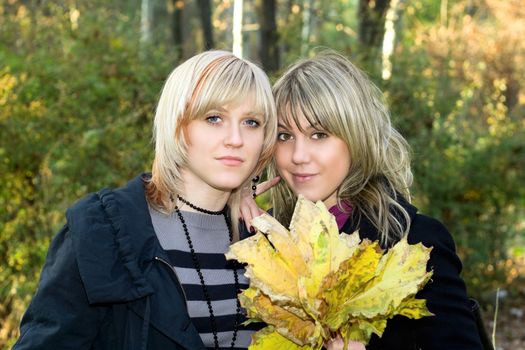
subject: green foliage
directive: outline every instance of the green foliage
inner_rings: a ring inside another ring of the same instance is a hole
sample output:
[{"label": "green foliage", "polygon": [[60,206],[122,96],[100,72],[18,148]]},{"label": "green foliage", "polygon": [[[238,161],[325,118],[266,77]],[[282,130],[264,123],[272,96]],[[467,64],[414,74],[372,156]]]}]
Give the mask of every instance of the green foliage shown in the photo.
[{"label": "green foliage", "polygon": [[[434,22],[419,22],[407,13],[407,22],[414,24],[396,51],[392,79],[384,84],[396,123],[407,137],[414,150],[415,200],[425,213],[441,219],[452,232],[464,264],[464,275],[471,294],[484,300],[498,287],[512,288],[513,277],[508,273],[513,266],[509,262],[509,251],[524,233],[525,184],[525,125],[523,102],[516,102],[513,81],[522,81],[525,74],[522,64],[524,57],[514,54],[525,50],[519,39],[525,32],[525,27],[511,26],[517,19],[508,14],[501,16],[495,7],[489,8],[482,17],[469,17],[464,7],[456,6],[451,9],[449,19],[454,24],[444,27]],[[485,45],[488,36],[494,45]]]},{"label": "green foliage", "polygon": [[[2,327],[0,334],[0,345],[11,345],[16,336],[20,317],[35,289],[50,239],[64,222],[63,213],[66,207],[88,192],[108,186],[117,186],[138,173],[149,169],[152,155],[151,134],[152,115],[158,94],[165,78],[176,62],[169,59],[170,51],[162,47],[153,48],[145,55],[140,55],[135,28],[139,27],[133,18],[98,4],[84,5],[78,8],[66,8],[52,4],[30,9],[18,4],[12,8],[4,8],[2,29],[0,33],[0,59],[3,63],[0,73],[0,259],[4,262],[0,267],[0,316]],[[74,24],[70,16],[75,10],[79,12],[78,23]]]}]

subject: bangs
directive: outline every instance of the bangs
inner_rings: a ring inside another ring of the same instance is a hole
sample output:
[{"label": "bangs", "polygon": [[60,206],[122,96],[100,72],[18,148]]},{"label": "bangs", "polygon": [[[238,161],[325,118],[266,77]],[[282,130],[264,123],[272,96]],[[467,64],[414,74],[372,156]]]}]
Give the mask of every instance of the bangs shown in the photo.
[{"label": "bangs", "polygon": [[332,133],[332,128],[329,122],[331,118],[327,115],[324,115],[327,109],[321,108],[316,108],[310,101],[316,101],[319,97],[309,93],[312,89],[306,88],[296,81],[288,81],[288,83],[280,86],[275,90],[275,99],[279,123],[289,128],[295,125],[301,132],[305,132],[301,122],[304,117],[310,126],[317,130],[324,130]]},{"label": "bangs", "polygon": [[272,107],[267,101],[273,97],[268,96],[269,87],[264,85],[265,82],[261,80],[266,78],[257,76],[255,71],[249,64],[234,57],[222,57],[210,63],[197,80],[193,93],[187,105],[186,112],[183,118],[187,123],[204,115],[211,110],[221,108],[226,105],[238,105],[250,97],[253,97],[255,105],[254,112],[262,116],[266,125]]}]

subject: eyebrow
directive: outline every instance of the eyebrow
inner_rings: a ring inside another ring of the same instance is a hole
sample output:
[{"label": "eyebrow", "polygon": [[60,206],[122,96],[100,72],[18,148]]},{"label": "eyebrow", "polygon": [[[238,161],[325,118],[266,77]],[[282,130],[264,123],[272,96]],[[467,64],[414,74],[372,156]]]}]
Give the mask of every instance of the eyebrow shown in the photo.
[{"label": "eyebrow", "polygon": [[[296,126],[300,129],[303,129],[304,131],[315,130],[323,130],[323,129],[320,124],[313,125],[309,124],[306,128],[301,128],[298,126]],[[290,127],[290,125],[281,123],[278,123],[278,128],[289,129]]]},{"label": "eyebrow", "polygon": [[[245,113],[242,115],[249,117],[263,117],[264,119],[264,114],[263,112],[251,111],[246,113]],[[225,113],[228,112],[227,109],[226,109],[222,107],[213,107],[215,108],[211,108],[207,113],[216,111],[217,112]]]},{"label": "eyebrow", "polygon": [[255,117],[263,117],[264,119],[264,113],[262,112],[250,111],[252,112],[249,112],[245,114],[246,116]]}]

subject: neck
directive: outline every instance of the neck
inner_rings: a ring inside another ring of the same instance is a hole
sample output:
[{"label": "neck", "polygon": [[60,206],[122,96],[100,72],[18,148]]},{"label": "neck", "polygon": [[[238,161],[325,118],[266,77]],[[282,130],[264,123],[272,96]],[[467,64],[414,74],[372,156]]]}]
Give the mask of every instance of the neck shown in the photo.
[{"label": "neck", "polygon": [[[219,211],[223,209],[226,205],[230,194],[228,193],[217,194],[213,193],[202,193],[204,192],[197,189],[188,189],[180,192],[179,194],[183,199],[200,208],[211,211]],[[178,205],[185,211],[190,211],[195,212],[198,211],[185,204],[179,201]]]},{"label": "neck", "polygon": [[[223,191],[201,183],[193,185],[191,179],[184,179],[189,181],[184,181],[178,193],[183,199],[200,208],[210,211],[220,211],[225,207],[230,196],[231,192]],[[198,212],[194,209],[178,200],[179,207],[185,211]]]}]

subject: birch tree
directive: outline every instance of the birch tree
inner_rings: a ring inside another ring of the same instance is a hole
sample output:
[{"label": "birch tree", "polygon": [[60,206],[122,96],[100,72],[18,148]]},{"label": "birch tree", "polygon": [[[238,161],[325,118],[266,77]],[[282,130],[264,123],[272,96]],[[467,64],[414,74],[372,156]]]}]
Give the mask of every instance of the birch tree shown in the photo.
[{"label": "birch tree", "polygon": [[390,79],[392,72],[392,65],[391,58],[395,48],[396,38],[396,30],[399,26],[398,25],[400,17],[402,13],[403,0],[391,0],[389,8],[386,14],[385,24],[384,29],[384,34],[382,46],[382,78],[386,80]]},{"label": "birch tree", "polygon": [[153,19],[152,18],[153,14],[152,7],[152,0],[141,0],[141,13],[140,32],[140,36],[141,52],[143,53],[146,44],[151,42],[152,34],[152,23]]},{"label": "birch tree", "polygon": [[243,14],[243,0],[234,0],[233,23],[233,28],[232,32],[233,38],[232,52],[237,56],[243,58],[243,43],[242,36]]},{"label": "birch tree", "polygon": [[301,55],[304,56],[307,54],[309,48],[310,38],[312,31],[312,23],[313,19],[314,9],[315,0],[303,0],[303,8],[302,17],[303,21],[301,35]]}]

